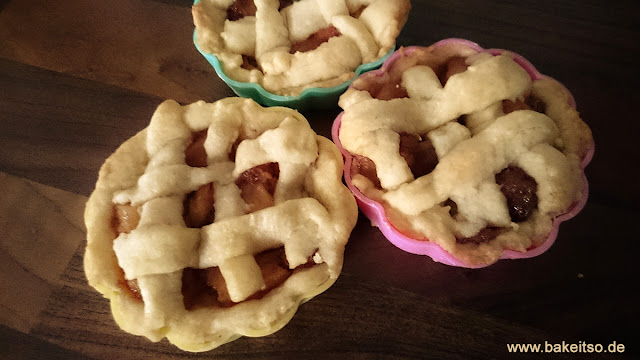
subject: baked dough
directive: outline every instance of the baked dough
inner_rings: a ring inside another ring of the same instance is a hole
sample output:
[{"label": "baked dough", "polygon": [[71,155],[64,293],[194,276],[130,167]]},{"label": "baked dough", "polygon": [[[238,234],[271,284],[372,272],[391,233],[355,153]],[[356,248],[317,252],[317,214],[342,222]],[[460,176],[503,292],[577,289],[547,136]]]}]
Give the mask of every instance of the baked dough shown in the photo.
[{"label": "baked dough", "polygon": [[[358,216],[356,202],[341,181],[342,157],[333,143],[315,134],[303,116],[288,108],[263,108],[250,99],[228,98],[211,104],[200,101],[186,106],[170,101],[163,102],[155,112],[148,127],[121,145],[101,168],[95,190],[87,202],[85,216],[88,237],[84,265],[89,284],[110,299],[114,319],[125,331],[159,341],[164,337],[180,348],[190,351],[206,351],[241,336],[262,336],[276,331],[288,322],[300,304],[325,290],[335,282],[341,270],[345,245]],[[259,186],[244,188],[245,184],[270,175],[258,169],[278,167],[271,205],[255,209],[245,195],[245,191],[261,193]],[[213,215],[205,226],[190,217],[195,214],[193,196],[203,199]],[[192,144],[200,144],[202,160],[191,160]],[[216,274],[224,286],[212,287],[212,276]],[[273,283],[268,277],[279,275],[286,277]],[[188,295],[195,286],[205,292]],[[204,276],[205,282],[199,285],[197,276]]]},{"label": "baked dough", "polygon": [[[382,76],[363,77],[342,95],[339,104],[344,110],[339,136],[342,147],[355,155],[352,182],[366,196],[381,203],[393,226],[411,238],[438,243],[443,249],[470,265],[485,265],[497,261],[506,249],[525,251],[542,243],[551,231],[553,217],[566,212],[584,193],[581,164],[593,142],[590,130],[570,104],[569,95],[560,83],[547,77],[535,80],[506,52],[495,56],[456,43],[439,47],[419,48],[413,53],[401,49],[400,59]],[[432,146],[438,163],[432,171],[416,177],[402,148],[407,133]],[[357,167],[365,165],[363,158],[375,163],[374,176]],[[509,192],[529,192],[522,200],[510,198]],[[519,215],[521,205],[511,205],[519,200],[532,208]],[[526,104],[539,103],[539,110]]]},{"label": "baked dough", "polygon": [[[255,5],[256,11],[237,19],[229,19],[228,11],[239,4],[240,0],[201,0],[192,7],[198,47],[206,53],[215,55],[222,63],[226,75],[237,81],[259,83],[269,92],[280,95],[298,95],[307,88],[336,86],[352,78],[357,67],[362,64],[372,62],[382,57],[393,47],[395,40],[407,19],[410,6],[409,0],[300,0],[288,5],[276,0],[251,0],[242,2]],[[327,28],[336,29],[338,33],[309,51],[293,51],[295,44],[304,41]],[[247,66],[248,58],[255,65]]]}]

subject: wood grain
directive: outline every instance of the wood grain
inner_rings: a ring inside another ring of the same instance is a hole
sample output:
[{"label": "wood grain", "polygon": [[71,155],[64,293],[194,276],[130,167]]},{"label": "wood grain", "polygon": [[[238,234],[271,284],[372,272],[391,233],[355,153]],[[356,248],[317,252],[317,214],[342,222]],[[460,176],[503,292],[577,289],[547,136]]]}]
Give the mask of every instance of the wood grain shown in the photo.
[{"label": "wood grain", "polygon": [[[473,270],[448,267],[395,248],[361,216],[347,247],[343,274],[333,288],[301,307],[291,323],[276,334],[262,338],[243,338],[208,353],[195,355],[182,352],[164,341],[156,344],[122,332],[113,321],[107,300],[87,285],[82,268],[84,241],[81,206],[94,187],[100,165],[122,142],[146,126],[156,106],[167,97],[186,103],[201,99],[211,101],[233,95],[191,44],[190,0],[45,1],[41,0],[0,0],[0,185],[4,188],[0,198],[0,358],[20,359],[121,358],[319,359],[418,358],[444,359],[537,358],[507,353],[506,343],[586,342],[608,344],[613,341],[627,345],[625,354],[545,354],[544,358],[631,359],[640,355],[636,343],[640,303],[636,255],[640,249],[635,228],[640,210],[637,162],[640,152],[635,138],[640,131],[635,108],[640,101],[638,60],[640,27],[636,2],[463,0],[445,2],[414,0],[410,18],[398,41],[398,45],[426,45],[445,37],[466,37],[486,47],[510,48],[530,59],[542,72],[560,79],[574,94],[583,117],[595,133],[596,155],[587,169],[591,192],[586,208],[575,218],[563,224],[556,244],[546,254],[530,260],[504,261],[485,269]],[[331,123],[339,110],[305,113],[315,131],[329,137]]]},{"label": "wood grain", "polygon": [[86,198],[62,190],[28,181],[0,172],[0,187],[6,190],[0,193],[0,228],[4,229],[0,244],[0,324],[11,327],[26,334],[37,324],[39,315],[46,306],[47,301],[76,250],[84,240],[84,229],[82,218]]},{"label": "wood grain", "polygon": [[62,76],[58,73],[0,58],[0,91],[5,95],[0,98],[0,106],[5,110],[0,115],[2,126],[0,140],[7,151],[0,152],[0,161],[3,171],[83,195],[88,196],[92,190],[97,179],[97,171],[106,158],[125,140],[146,126],[155,108],[162,100],[119,88],[69,76]]},{"label": "wood grain", "polygon": [[191,102],[201,99],[205,93],[210,100],[232,95],[216,76],[212,68],[196,50],[192,41],[193,26],[189,8],[142,0],[116,0],[107,2],[74,0],[51,2],[36,0],[11,1],[0,14],[0,56],[27,64],[158,96],[184,102]]}]

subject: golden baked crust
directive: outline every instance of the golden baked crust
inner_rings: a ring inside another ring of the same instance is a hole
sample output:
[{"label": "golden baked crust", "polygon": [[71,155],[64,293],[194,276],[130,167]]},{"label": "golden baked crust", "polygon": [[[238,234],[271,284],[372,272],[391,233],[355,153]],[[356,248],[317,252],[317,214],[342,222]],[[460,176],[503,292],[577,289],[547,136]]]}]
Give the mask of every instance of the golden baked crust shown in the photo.
[{"label": "golden baked crust", "polygon": [[[357,81],[342,96],[339,103],[344,110],[339,136],[342,146],[357,157],[354,162],[360,166],[357,159],[366,158],[375,164],[375,176],[370,176],[356,167],[352,182],[364,195],[381,203],[394,227],[415,239],[429,239],[469,265],[484,265],[497,261],[505,249],[524,251],[541,243],[551,231],[552,219],[565,211],[584,194],[580,165],[592,145],[591,131],[570,104],[569,96],[562,85],[549,77],[533,81],[527,72],[513,60],[508,51],[498,56],[481,53],[466,45],[453,44],[435,48],[419,49],[410,56],[406,56],[383,76],[372,80]],[[431,145],[437,158],[437,165],[425,174],[415,175],[403,150],[407,134]],[[509,191],[527,193],[524,206],[514,205]],[[393,85],[386,88],[382,85],[385,81]]]},{"label": "golden baked crust", "polygon": [[[237,81],[258,83],[270,92],[281,95],[297,95],[307,88],[336,86],[353,77],[355,69],[361,64],[376,61],[390,50],[407,19],[410,6],[410,0],[301,0],[279,9],[282,4],[276,0],[254,0],[256,14],[230,20],[226,12],[239,1],[227,0],[200,0],[192,9],[198,46],[205,52],[215,55],[222,63],[226,75]],[[295,51],[294,44],[304,41],[318,32],[331,27],[340,33],[308,51]],[[256,60],[254,66],[246,67],[246,59]]]},{"label": "golden baked crust", "polygon": [[[116,322],[126,331],[158,341],[165,337],[178,347],[190,351],[206,351],[241,336],[262,336],[276,331],[288,322],[300,304],[325,290],[333,284],[341,271],[344,247],[357,218],[356,202],[341,181],[342,157],[333,143],[314,133],[302,115],[288,108],[262,108],[250,99],[230,98],[210,104],[201,101],[183,107],[173,101],[163,102],[155,112],[148,127],[124,143],[102,166],[95,190],[87,202],[85,216],[88,237],[84,265],[89,284],[111,300],[111,307]],[[243,174],[266,163],[279,166],[272,206],[256,209],[244,198],[243,176],[251,182],[254,178]],[[227,288],[204,288],[210,293],[218,292],[218,301],[212,296],[204,306],[188,299],[186,277],[200,269],[218,269]],[[190,225],[188,198],[207,184],[211,184],[215,216],[208,225]],[[267,286],[269,273],[259,256],[273,249],[282,249],[283,259],[271,258],[288,265],[288,269],[275,269],[288,274],[286,280]],[[188,165],[190,146],[204,130],[207,137],[201,143],[206,153],[206,163]],[[218,304],[223,292],[229,297]]]}]

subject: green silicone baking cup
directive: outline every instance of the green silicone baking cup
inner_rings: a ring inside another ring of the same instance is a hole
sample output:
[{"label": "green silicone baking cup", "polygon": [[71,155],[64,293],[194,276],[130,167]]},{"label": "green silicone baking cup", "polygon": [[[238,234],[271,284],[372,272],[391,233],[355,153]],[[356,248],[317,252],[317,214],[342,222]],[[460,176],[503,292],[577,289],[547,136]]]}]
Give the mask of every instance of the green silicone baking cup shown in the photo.
[{"label": "green silicone baking cup", "polygon": [[349,80],[339,85],[328,88],[309,88],[304,90],[300,95],[294,96],[284,96],[271,93],[264,89],[260,84],[254,83],[241,82],[230,78],[224,73],[222,64],[218,58],[213,54],[205,53],[198,45],[196,31],[193,32],[193,40],[196,48],[214,68],[217,74],[238,96],[252,99],[263,106],[284,106],[295,109],[299,111],[318,110],[336,107],[340,95],[345,91],[355,78],[364,73],[373,70],[378,69],[382,64],[395,50],[395,43],[386,55],[373,62],[363,64],[356,68],[354,76]]}]

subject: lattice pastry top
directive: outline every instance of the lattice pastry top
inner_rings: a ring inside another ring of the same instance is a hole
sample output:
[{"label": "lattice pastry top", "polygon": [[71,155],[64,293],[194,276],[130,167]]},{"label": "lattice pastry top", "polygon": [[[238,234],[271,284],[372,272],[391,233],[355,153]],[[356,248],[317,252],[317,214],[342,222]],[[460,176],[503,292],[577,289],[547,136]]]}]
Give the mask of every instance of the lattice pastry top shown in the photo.
[{"label": "lattice pastry top", "polygon": [[457,44],[417,50],[412,54],[403,54],[382,77],[369,76],[355,82],[339,101],[344,110],[339,136],[342,146],[355,156],[352,167],[353,183],[364,195],[381,203],[394,227],[412,238],[432,240],[453,255],[471,265],[487,264],[496,261],[506,249],[524,251],[542,242],[550,232],[553,217],[567,210],[582,195],[583,185],[580,165],[592,145],[591,131],[570,104],[568,92],[556,80],[545,78],[535,80],[506,52],[496,56]]},{"label": "lattice pastry top", "polygon": [[344,247],[357,218],[356,202],[341,181],[342,157],[333,143],[315,134],[305,119],[298,112],[285,108],[262,108],[250,99],[229,98],[211,104],[199,102],[183,107],[171,100],[159,105],[148,127],[124,143],[102,166],[95,190],[87,203],[85,217],[88,234],[84,268],[90,284],[111,299],[114,318],[124,330],[157,341],[165,337],[180,348],[191,351],[209,350],[242,335],[257,336],[272,333],[288,323],[300,303],[331,287],[341,271]]},{"label": "lattice pastry top", "polygon": [[354,76],[354,70],[361,64],[375,61],[390,50],[407,19],[410,5],[408,0],[201,0],[192,7],[198,45],[206,53],[213,54],[222,62],[225,74],[237,81],[259,83],[268,91],[280,95],[297,95],[307,88],[336,86]]}]

